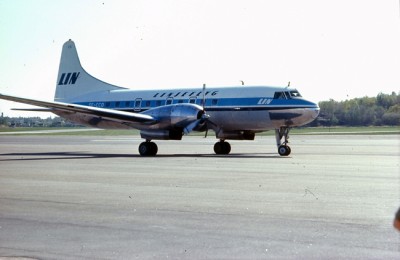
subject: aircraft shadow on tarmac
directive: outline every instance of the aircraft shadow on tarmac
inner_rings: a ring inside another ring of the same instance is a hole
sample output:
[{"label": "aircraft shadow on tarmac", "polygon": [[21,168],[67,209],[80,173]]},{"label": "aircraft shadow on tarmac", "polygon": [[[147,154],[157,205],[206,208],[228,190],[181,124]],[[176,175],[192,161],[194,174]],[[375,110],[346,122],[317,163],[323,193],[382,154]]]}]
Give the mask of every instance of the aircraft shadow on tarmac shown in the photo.
[{"label": "aircraft shadow on tarmac", "polygon": [[0,154],[0,161],[9,161],[50,160],[63,160],[78,159],[111,158],[141,158],[142,160],[146,158],[188,158],[193,157],[216,158],[272,158],[276,159],[289,158],[291,157],[282,157],[277,155],[273,153],[267,154],[262,153],[240,154],[219,155],[213,154],[160,154],[156,156],[143,157],[138,154],[117,154],[101,153],[79,152],[48,152],[44,153],[8,153]]}]

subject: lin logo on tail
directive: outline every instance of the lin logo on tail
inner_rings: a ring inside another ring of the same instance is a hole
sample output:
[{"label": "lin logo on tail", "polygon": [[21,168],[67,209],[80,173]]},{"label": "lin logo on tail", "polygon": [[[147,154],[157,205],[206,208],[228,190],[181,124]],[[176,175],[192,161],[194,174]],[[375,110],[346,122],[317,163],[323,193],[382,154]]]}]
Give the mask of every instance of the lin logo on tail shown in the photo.
[{"label": "lin logo on tail", "polygon": [[58,85],[66,85],[75,84],[79,76],[80,72],[74,72],[72,73],[62,73],[62,74],[58,83]]}]

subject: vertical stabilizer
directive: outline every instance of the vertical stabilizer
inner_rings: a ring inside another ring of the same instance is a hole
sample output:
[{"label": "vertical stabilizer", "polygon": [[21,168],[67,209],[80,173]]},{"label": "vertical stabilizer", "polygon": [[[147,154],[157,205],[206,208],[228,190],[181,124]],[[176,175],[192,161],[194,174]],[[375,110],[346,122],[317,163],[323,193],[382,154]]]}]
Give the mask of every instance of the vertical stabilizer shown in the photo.
[{"label": "vertical stabilizer", "polygon": [[104,82],[92,76],[83,69],[80,63],[74,41],[70,40],[63,45],[57,81],[57,83],[54,101],[65,102],[73,102],[74,98],[80,97],[87,94],[92,93],[111,90],[117,89],[121,89],[121,88]]}]

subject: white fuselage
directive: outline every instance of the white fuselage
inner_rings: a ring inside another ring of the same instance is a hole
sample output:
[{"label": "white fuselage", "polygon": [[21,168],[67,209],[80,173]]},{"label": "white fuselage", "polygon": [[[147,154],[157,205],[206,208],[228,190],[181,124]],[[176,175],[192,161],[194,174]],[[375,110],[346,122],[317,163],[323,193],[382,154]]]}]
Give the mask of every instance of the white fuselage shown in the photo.
[{"label": "white fuselage", "polygon": [[[243,130],[249,130],[255,132],[259,132],[278,128],[282,126],[299,126],[304,125],[312,121],[318,116],[319,108],[317,104],[303,99],[295,89],[291,88],[260,86],[238,86],[236,87],[219,87],[207,88],[204,92],[205,110],[210,117],[210,121],[217,123],[225,132]],[[67,101],[76,104],[129,112],[144,113],[152,108],[181,103],[192,103],[203,106],[203,93],[202,88],[197,89],[141,90],[133,90],[125,89],[104,91],[87,94]],[[158,129],[159,125],[122,125],[118,123],[105,120],[95,120],[89,116],[76,113],[63,113],[58,114],[69,119],[86,125],[104,128],[126,128],[149,129]]]}]

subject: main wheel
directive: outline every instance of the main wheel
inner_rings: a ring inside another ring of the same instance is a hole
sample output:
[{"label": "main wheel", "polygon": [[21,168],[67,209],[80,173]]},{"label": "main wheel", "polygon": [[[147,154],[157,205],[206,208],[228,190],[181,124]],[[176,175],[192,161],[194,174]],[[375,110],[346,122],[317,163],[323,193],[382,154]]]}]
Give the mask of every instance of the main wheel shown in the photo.
[{"label": "main wheel", "polygon": [[279,145],[278,152],[281,156],[288,156],[291,152],[291,148],[289,146],[285,145],[281,145],[280,147]]},{"label": "main wheel", "polygon": [[138,150],[139,150],[140,155],[145,156],[155,156],[157,154],[158,150],[158,149],[157,145],[153,142],[142,142],[139,146]]},{"label": "main wheel", "polygon": [[222,143],[223,147],[223,154],[229,154],[231,150],[231,146],[228,142],[224,142]]},{"label": "main wheel", "polygon": [[158,145],[157,147],[156,143],[152,142],[149,142],[149,143],[151,154],[149,155],[154,156],[157,154],[158,150]]},{"label": "main wheel", "polygon": [[214,152],[217,154],[229,154],[231,150],[231,147],[229,143],[224,141],[223,143],[222,141],[220,142],[215,143],[214,148]]}]

